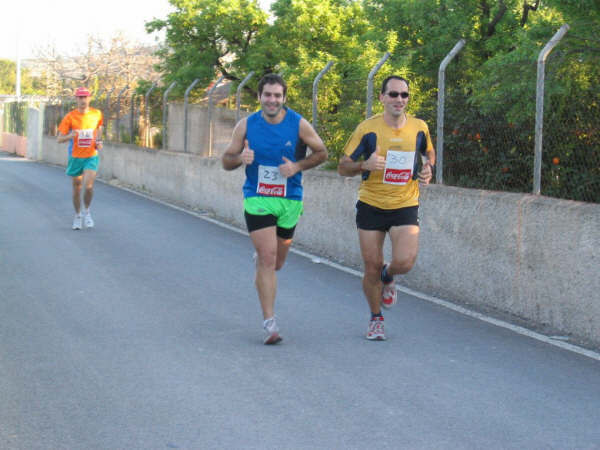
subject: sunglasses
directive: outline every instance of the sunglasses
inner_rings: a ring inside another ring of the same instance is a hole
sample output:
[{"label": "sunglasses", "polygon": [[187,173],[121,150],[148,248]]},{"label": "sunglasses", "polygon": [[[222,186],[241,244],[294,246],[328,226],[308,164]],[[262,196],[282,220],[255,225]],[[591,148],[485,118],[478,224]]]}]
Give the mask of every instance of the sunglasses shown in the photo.
[{"label": "sunglasses", "polygon": [[392,98],[396,98],[399,96],[404,99],[408,98],[409,97],[409,93],[408,92],[404,92],[390,91],[391,92],[387,92],[386,96],[387,95]]}]

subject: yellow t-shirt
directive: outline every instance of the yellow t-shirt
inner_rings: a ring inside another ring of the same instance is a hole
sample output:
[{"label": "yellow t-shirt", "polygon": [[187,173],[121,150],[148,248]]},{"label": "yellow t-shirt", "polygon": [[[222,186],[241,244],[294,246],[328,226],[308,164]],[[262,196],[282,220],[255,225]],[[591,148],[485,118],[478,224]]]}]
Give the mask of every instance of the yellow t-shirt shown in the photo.
[{"label": "yellow t-shirt", "polygon": [[359,200],[372,206],[388,210],[419,205],[419,182],[413,178],[418,166],[419,150],[424,148],[427,153],[434,151],[433,146],[427,125],[423,120],[407,115],[406,125],[399,129],[395,129],[386,124],[381,113],[372,117],[360,123],[349,139],[344,148],[344,153],[354,161],[361,159],[367,160],[379,147],[379,155],[386,157],[386,170],[371,171],[362,172],[362,182],[359,189]]},{"label": "yellow t-shirt", "polygon": [[67,134],[72,130],[76,130],[79,136],[69,141],[69,156],[80,158],[87,158],[97,155],[96,140],[98,128],[103,124],[102,112],[94,108],[90,108],[87,112],[83,114],[77,109],[71,111],[64,117],[57,129],[63,134]]}]

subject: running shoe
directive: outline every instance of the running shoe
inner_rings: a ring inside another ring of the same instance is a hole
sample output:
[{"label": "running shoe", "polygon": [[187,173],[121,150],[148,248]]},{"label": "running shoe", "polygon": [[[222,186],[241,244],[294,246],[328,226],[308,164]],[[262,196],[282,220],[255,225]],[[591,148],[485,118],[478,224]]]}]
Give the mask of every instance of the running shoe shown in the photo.
[{"label": "running shoe", "polygon": [[392,283],[384,284],[382,290],[382,294],[381,305],[385,308],[390,308],[397,303],[397,293],[396,289],[395,282],[390,282]]},{"label": "running shoe", "polygon": [[371,319],[369,323],[368,331],[366,335],[366,339],[371,340],[375,340],[382,341],[386,339],[384,332],[384,320],[383,316],[379,316],[381,317],[376,317]]},{"label": "running shoe", "polygon": [[[388,283],[383,283],[381,302],[381,305],[385,308],[390,308],[397,303],[397,293],[395,283],[392,278],[392,281]],[[384,269],[389,265],[385,264]]]},{"label": "running shoe", "polygon": [[263,325],[264,331],[264,337],[263,342],[265,345],[269,345],[276,344],[282,340],[282,338],[279,333],[280,331],[275,320],[275,317],[273,317],[264,321]]},{"label": "running shoe", "polygon": [[75,230],[81,230],[82,226],[82,218],[81,214],[76,214],[73,220],[72,229]]},{"label": "running shoe", "polygon": [[93,220],[90,212],[87,212],[84,217],[84,221],[85,227],[89,228],[93,228],[94,226],[94,222]]}]

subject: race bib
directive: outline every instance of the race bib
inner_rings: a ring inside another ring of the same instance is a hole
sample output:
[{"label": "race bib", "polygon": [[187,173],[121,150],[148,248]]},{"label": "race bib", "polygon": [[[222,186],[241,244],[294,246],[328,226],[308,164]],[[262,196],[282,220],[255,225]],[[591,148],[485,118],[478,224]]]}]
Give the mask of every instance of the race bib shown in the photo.
[{"label": "race bib", "polygon": [[287,179],[282,176],[277,166],[267,166],[259,165],[258,176],[257,193],[264,196],[281,197],[285,197],[286,193]]},{"label": "race bib", "polygon": [[415,152],[388,150],[386,157],[386,161],[383,178],[383,183],[398,185],[406,185],[411,180],[414,164]]},{"label": "race bib", "polygon": [[82,130],[77,130],[78,134],[78,141],[77,143],[80,148],[90,148],[94,139],[94,130],[92,129],[80,129]]}]

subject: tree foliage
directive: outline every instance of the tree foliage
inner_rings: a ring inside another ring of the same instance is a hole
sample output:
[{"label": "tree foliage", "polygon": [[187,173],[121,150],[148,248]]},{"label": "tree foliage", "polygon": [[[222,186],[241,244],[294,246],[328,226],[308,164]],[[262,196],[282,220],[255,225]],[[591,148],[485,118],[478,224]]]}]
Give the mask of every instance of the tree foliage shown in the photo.
[{"label": "tree foliage", "polygon": [[[564,186],[576,178],[577,166],[569,171],[555,161],[573,161],[584,153],[594,167],[590,176],[600,177],[597,122],[600,91],[598,87],[600,41],[598,37],[600,6],[596,0],[276,0],[272,5],[270,19],[258,6],[256,0],[170,0],[177,10],[164,19],[147,23],[148,31],[167,30],[167,41],[159,53],[165,85],[174,80],[180,81],[180,94],[197,77],[206,85],[219,74],[236,83],[252,70],[257,73],[248,87],[247,102],[251,103],[257,79],[266,72],[281,72],[290,84],[288,102],[307,117],[311,116],[312,81],[329,60],[335,63],[319,86],[319,131],[328,143],[334,161],[338,157],[349,133],[364,116],[366,80],[370,70],[387,51],[392,55],[377,75],[375,87],[387,74],[398,73],[411,80],[411,112],[423,117],[435,132],[438,72],[440,63],[460,38],[467,43],[448,68],[446,74],[445,162],[448,172],[445,181],[466,186],[521,191],[531,190],[537,59],[542,48],[563,24],[568,23],[571,29],[549,58],[545,98],[548,112],[545,127],[562,126],[561,136],[547,137],[557,145],[544,156],[545,185],[575,190]],[[572,198],[589,199],[589,191]]]},{"label": "tree foliage", "polygon": [[[0,59],[0,95],[16,95],[16,63],[13,61]],[[36,77],[31,77],[30,71],[25,68],[21,68],[21,95],[40,95],[45,93],[44,87]]]},{"label": "tree foliage", "polygon": [[180,94],[196,79],[200,79],[205,86],[214,79],[215,73],[219,72],[230,80],[241,80],[249,70],[251,60],[255,64],[263,64],[262,71],[272,71],[271,58],[259,58],[254,44],[268,28],[266,13],[260,9],[256,0],[170,0],[176,10],[165,19],[152,21],[146,24],[148,32],[166,30],[167,45],[158,51],[161,61],[158,67],[164,74],[165,82],[178,81],[178,90]]},{"label": "tree foliage", "polygon": [[52,96],[71,96],[76,87],[84,85],[97,92],[101,89],[105,92],[112,90],[115,94],[128,85],[132,90],[141,79],[151,82],[157,81],[161,75],[153,68],[159,61],[158,57],[154,55],[155,49],[130,42],[122,34],[118,34],[108,41],[92,35],[88,36],[85,46],[79,55],[71,57],[63,57],[53,46],[41,47],[37,50],[38,56],[37,61],[40,71],[43,75],[42,80],[46,87],[46,94]]}]

